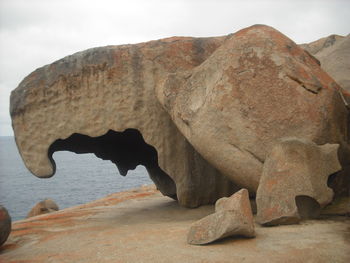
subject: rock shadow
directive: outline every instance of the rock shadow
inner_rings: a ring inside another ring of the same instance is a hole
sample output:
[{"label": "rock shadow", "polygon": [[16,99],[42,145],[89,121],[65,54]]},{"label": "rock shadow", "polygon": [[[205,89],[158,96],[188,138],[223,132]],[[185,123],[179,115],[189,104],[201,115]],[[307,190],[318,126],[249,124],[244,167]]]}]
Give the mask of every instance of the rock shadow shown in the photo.
[{"label": "rock shadow", "polygon": [[50,146],[48,155],[53,164],[55,164],[52,157],[53,153],[57,151],[70,151],[79,154],[88,153],[92,153],[99,158],[113,162],[117,167],[121,175],[126,176],[127,172],[134,169],[139,165],[145,166],[150,177],[157,187],[163,194],[176,200],[176,185],[172,178],[161,169],[158,164],[158,154],[155,148],[145,142],[141,133],[136,129],[126,129],[125,131],[121,132],[110,130],[104,135],[96,137],[92,137],[77,133],[72,134],[71,136],[65,139],[58,139]]}]

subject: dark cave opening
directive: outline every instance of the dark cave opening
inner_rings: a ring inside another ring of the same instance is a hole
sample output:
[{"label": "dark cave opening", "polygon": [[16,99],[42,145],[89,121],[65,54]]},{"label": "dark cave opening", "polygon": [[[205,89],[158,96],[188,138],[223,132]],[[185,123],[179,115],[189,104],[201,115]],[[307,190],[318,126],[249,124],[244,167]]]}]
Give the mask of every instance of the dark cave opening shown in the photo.
[{"label": "dark cave opening", "polygon": [[66,139],[58,139],[50,146],[48,154],[51,161],[53,153],[57,151],[70,151],[78,154],[91,153],[104,160],[109,160],[116,165],[121,175],[126,176],[129,170],[133,170],[139,165],[145,166],[150,177],[157,187],[163,194],[172,198],[176,199],[176,187],[172,178],[161,169],[158,164],[158,154],[155,148],[145,142],[140,132],[136,129],[126,129],[125,131],[121,132],[110,130],[104,135],[96,137],[91,137],[86,135],[75,133]]},{"label": "dark cave opening", "polygon": [[319,204],[314,198],[304,195],[300,195],[295,197],[295,201],[298,209],[298,212],[301,218],[304,219],[308,219],[317,218],[320,214],[321,208]]}]

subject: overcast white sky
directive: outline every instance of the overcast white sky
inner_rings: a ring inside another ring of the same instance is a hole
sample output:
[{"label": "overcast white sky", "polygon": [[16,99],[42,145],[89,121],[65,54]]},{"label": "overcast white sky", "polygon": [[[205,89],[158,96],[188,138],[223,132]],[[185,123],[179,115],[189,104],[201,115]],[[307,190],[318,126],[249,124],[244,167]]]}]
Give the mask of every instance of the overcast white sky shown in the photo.
[{"label": "overcast white sky", "polygon": [[210,36],[225,35],[254,24],[266,24],[276,28],[298,43],[310,42],[332,34],[346,35],[350,33],[350,0],[293,0],[289,1],[279,0],[242,0],[236,1],[230,0],[109,0],[0,0],[0,135],[13,135],[9,113],[9,93],[15,88],[24,77],[37,68],[78,51],[93,47],[115,44],[135,43],[172,36]]}]

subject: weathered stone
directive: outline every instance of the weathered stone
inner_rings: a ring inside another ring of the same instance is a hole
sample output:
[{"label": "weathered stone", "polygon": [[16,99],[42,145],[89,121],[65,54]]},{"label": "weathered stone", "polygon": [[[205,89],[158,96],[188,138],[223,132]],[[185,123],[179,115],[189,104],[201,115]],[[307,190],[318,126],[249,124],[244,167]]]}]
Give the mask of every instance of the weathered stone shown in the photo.
[{"label": "weathered stone", "polygon": [[55,151],[68,150],[78,153],[93,153],[100,158],[110,160],[116,164],[121,174],[126,175],[127,171],[140,164],[145,166],[151,178],[163,194],[176,199],[184,206],[194,207],[204,204],[213,203],[220,197],[231,195],[237,188],[194,149],[178,130],[167,113],[156,99],[155,86],[169,74],[178,74],[198,66],[224,41],[224,37],[207,39],[197,38],[172,38],[133,45],[111,46],[92,49],[69,56],[49,65],[38,69],[25,78],[11,96],[11,113],[17,145],[27,168],[38,177],[51,177],[55,172],[55,165],[52,155]]},{"label": "weathered stone", "polygon": [[[316,57],[320,61],[321,67],[324,70],[339,84],[342,89],[338,91],[342,93],[344,99],[344,103],[347,104],[348,110],[350,113],[350,35],[345,36],[333,35],[305,44],[299,45]],[[335,198],[342,196],[350,196],[350,165],[343,167],[342,171],[331,177],[330,187],[335,191]],[[350,117],[348,117],[348,131],[350,131]]]},{"label": "weathered stone", "polygon": [[199,66],[184,75],[176,74],[168,76],[163,85],[156,85],[158,99],[169,113],[179,129],[199,153],[232,181],[254,193],[258,186],[263,164],[267,154],[278,138],[301,136],[318,144],[339,143],[342,163],[349,163],[350,154],[347,136],[347,111],[338,91],[339,87],[329,75],[322,70],[316,60],[291,40],[272,28],[258,25],[243,29],[228,37],[224,43],[218,48]]},{"label": "weathered stone", "polygon": [[30,211],[27,216],[27,218],[35,216],[49,213],[54,212],[59,210],[59,209],[58,205],[52,200],[50,199],[46,199],[42,201],[41,201],[34,206]]},{"label": "weathered stone", "polygon": [[322,69],[326,71],[342,88],[350,92],[350,35],[345,36],[333,35],[329,36],[310,43],[301,46],[313,55],[320,61]]},{"label": "weathered stone", "polygon": [[324,37],[315,41],[308,43],[303,44],[299,45],[304,49],[307,50],[310,54],[315,55],[330,47],[335,46],[333,45],[337,44],[344,39],[344,36],[333,34],[326,37]]},{"label": "weathered stone", "polygon": [[219,199],[215,204],[215,212],[218,212],[224,210],[231,210],[246,211],[245,214],[249,216],[249,211],[251,211],[251,205],[249,199],[249,193],[247,189],[241,189],[241,190],[235,193],[230,197],[224,197]]},{"label": "weathered stone", "polygon": [[67,262],[101,263],[122,262],[134,262],[153,263],[157,262],[176,263],[189,262],[193,263],[214,262],[257,263],[306,262],[310,263],[341,262],[350,262],[350,246],[349,231],[350,217],[339,216],[333,217],[326,217],[330,220],[310,220],[297,225],[286,225],[277,227],[263,227],[256,225],[257,236],[253,239],[229,238],[209,246],[198,246],[186,245],[186,236],[189,224],[213,212],[213,205],[204,206],[194,209],[184,209],[171,200],[162,196],[158,191],[144,188],[130,191],[115,193],[96,201],[35,218],[31,218],[14,222],[12,226],[13,231],[0,252],[0,262],[52,262],[56,263]]},{"label": "weathered stone", "polygon": [[223,210],[210,215],[209,215],[198,221],[193,224],[190,229],[187,237],[187,241],[189,244],[198,245],[207,244],[220,239],[231,236],[237,236],[254,237],[254,230],[246,219],[241,215],[239,211],[229,210]]},{"label": "weathered stone", "polygon": [[178,200],[181,205],[192,207],[215,202],[218,198],[230,195],[236,190],[234,183],[246,188],[252,193],[256,192],[267,153],[277,139],[286,136],[302,136],[319,144],[336,143],[341,145],[339,153],[343,164],[350,164],[350,153],[347,137],[347,111],[337,91],[338,86],[319,66],[316,60],[292,41],[271,27],[257,25],[239,31],[226,37],[212,38],[172,38],[133,45],[113,46],[92,49],[69,56],[35,71],[25,78],[11,95],[11,117],[18,148],[25,163],[31,172],[40,177],[51,177],[56,170],[52,155],[55,151],[70,150],[79,153],[93,152],[100,158],[115,162],[122,175],[140,163],[146,167],[152,179],[162,193]]},{"label": "weathered stone", "polygon": [[278,141],[272,149],[265,161],[262,175],[256,197],[257,207],[257,219],[260,224],[269,225],[298,223],[301,218],[307,218],[317,216],[322,208],[332,201],[333,192],[327,185],[327,180],[330,174],[334,173],[341,169],[338,159],[337,152],[339,145],[335,144],[327,144],[319,146],[312,142],[304,139],[290,138],[286,138]]},{"label": "weathered stone", "polygon": [[6,208],[0,205],[0,246],[2,246],[6,241],[11,231],[11,218]]},{"label": "weathered stone", "polygon": [[253,237],[255,236],[254,229],[254,222],[247,189],[243,189],[228,198],[222,198],[217,201],[215,205],[215,213],[207,216],[192,224],[187,237],[187,243],[197,245],[210,243],[216,240],[231,236],[238,236]]}]

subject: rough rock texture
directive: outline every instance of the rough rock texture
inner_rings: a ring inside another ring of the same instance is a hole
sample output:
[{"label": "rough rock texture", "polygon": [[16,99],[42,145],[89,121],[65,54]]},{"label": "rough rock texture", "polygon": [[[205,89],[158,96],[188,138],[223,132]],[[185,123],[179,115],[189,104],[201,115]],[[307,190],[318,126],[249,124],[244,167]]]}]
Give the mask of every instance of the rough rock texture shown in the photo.
[{"label": "rough rock texture", "polygon": [[192,224],[187,237],[187,243],[196,245],[207,244],[226,237],[235,236],[255,237],[253,216],[250,204],[248,192],[246,189],[243,189],[228,198],[222,198],[217,201],[215,205],[215,213],[211,214]]},{"label": "rough rock texture", "polygon": [[310,54],[314,55],[320,52],[329,47],[331,47],[343,40],[346,37],[334,34],[327,37],[322,38],[312,42],[299,45],[304,49],[307,50]]},{"label": "rough rock texture", "polygon": [[320,209],[332,201],[333,191],[327,185],[328,176],[340,170],[341,168],[337,155],[338,145],[334,144],[327,144],[320,146],[308,140],[293,138],[280,139],[272,149],[265,161],[262,175],[256,197],[258,223],[266,225],[285,224],[296,223],[302,218],[306,218],[318,216]]},{"label": "rough rock texture", "polygon": [[244,211],[243,213],[248,217],[252,218],[251,209],[251,204],[249,198],[249,193],[247,189],[242,189],[229,197],[223,197],[216,201],[215,206],[215,212],[217,212],[225,210],[231,210]]},{"label": "rough rock texture", "polygon": [[[350,35],[345,36],[333,35],[329,36],[310,43],[301,45],[306,50],[317,58],[320,62],[322,69],[324,70],[342,87],[341,91],[347,104],[348,110],[350,113]],[[335,198],[342,196],[350,196],[350,165],[343,167],[343,170],[335,175],[331,177],[330,187],[335,190]],[[349,113],[348,122],[348,130],[350,130],[350,115]]]},{"label": "rough rock texture", "polygon": [[212,55],[196,68],[183,75],[170,75],[163,85],[157,85],[157,96],[180,130],[199,153],[225,175],[251,192],[255,192],[258,186],[263,164],[267,153],[278,138],[297,136],[301,136],[318,144],[337,143],[341,145],[340,156],[343,163],[348,163],[350,158],[347,134],[347,111],[337,90],[339,86],[319,66],[316,60],[288,38],[272,28],[264,26],[253,26],[237,32],[228,38]]},{"label": "rough rock texture", "polygon": [[[154,87],[169,74],[176,74],[194,68],[204,61],[223,42],[224,38],[197,39],[193,38],[170,38],[134,45],[110,46],[92,49],[69,56],[51,64],[38,69],[25,78],[11,96],[11,113],[17,145],[27,168],[38,177],[51,177],[55,171],[55,164],[51,157],[56,150],[69,150],[79,153],[92,152],[103,159],[112,160],[123,174],[141,164],[145,166],[156,185],[164,194],[178,199],[182,205],[193,207],[203,204],[214,203],[219,197],[231,195],[237,188],[199,155],[179,131],[155,97]],[[134,159],[138,152],[147,152],[146,159]],[[104,150],[106,145],[113,146],[106,151]],[[134,144],[135,138],[138,144]]]},{"label": "rough rock texture", "polygon": [[307,44],[301,45],[301,46],[313,55],[320,61],[322,69],[324,69],[341,87],[350,92],[350,35],[345,36],[333,35],[329,36]]},{"label": "rough rock texture", "polygon": [[5,243],[11,231],[11,218],[6,208],[0,205],[0,247]]},{"label": "rough rock texture", "polygon": [[45,199],[45,200],[38,202],[30,211],[27,216],[27,218],[35,216],[53,212],[58,211],[59,209],[58,205],[52,200],[50,199]]},{"label": "rough rock texture", "polygon": [[[79,153],[92,152],[103,159],[113,160],[123,175],[138,164],[143,164],[162,193],[179,200],[180,204],[191,207],[215,202],[219,197],[231,195],[236,189],[234,183],[246,188],[253,194],[257,188],[266,154],[277,138],[300,135],[319,144],[339,143],[342,164],[350,163],[350,158],[347,134],[347,112],[337,91],[339,87],[319,66],[316,60],[292,41],[271,27],[257,25],[242,30],[226,37],[202,38],[172,38],[133,45],[111,46],[92,49],[69,56],[35,71],[25,78],[11,95],[11,117],[18,148],[26,165],[31,172],[40,177],[51,177],[55,171],[52,153],[59,150],[69,150]],[[106,151],[104,145],[111,145]]]},{"label": "rough rock texture", "polygon": [[14,222],[13,229],[8,240],[0,250],[0,262],[13,262],[58,263],[67,262],[132,263],[141,261],[145,263],[166,262],[172,263],[187,262],[195,263],[212,262],[229,263],[233,262],[256,263],[306,262],[311,263],[350,262],[350,217],[329,217],[325,220],[309,220],[298,225],[291,225],[275,227],[267,227],[255,226],[256,239],[229,238],[216,242],[209,246],[194,246],[186,243],[186,235],[190,224],[215,211],[213,205],[192,209],[188,209],[180,206],[171,199],[164,197],[153,189],[137,189],[137,190],[113,194],[95,202],[24,220]]}]

